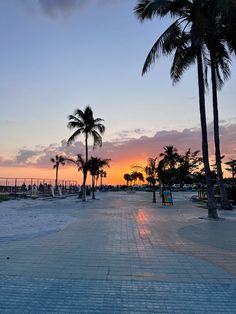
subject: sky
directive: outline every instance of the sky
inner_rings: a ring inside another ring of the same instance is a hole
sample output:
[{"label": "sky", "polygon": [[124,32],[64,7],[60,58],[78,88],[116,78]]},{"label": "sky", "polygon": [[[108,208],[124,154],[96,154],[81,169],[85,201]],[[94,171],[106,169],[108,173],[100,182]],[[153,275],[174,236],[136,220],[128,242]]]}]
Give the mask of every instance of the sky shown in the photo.
[{"label": "sky", "polygon": [[[105,183],[123,183],[123,173],[130,171],[132,165],[136,163],[145,164],[147,158],[157,156],[166,145],[175,145],[182,153],[190,147],[194,150],[201,148],[196,67],[194,66],[186,72],[181,82],[173,86],[169,74],[171,58],[161,58],[146,76],[141,76],[142,65],[149,50],[157,38],[170,25],[170,20],[156,20],[140,23],[132,12],[137,1],[131,0],[0,0],[0,106],[1,110],[0,123],[1,144],[0,155],[0,177],[31,177],[54,178],[54,173],[49,159],[57,153],[73,155],[84,152],[82,136],[72,147],[67,147],[66,142],[72,132],[67,128],[68,116],[77,108],[84,109],[88,104],[92,107],[95,117],[104,118],[106,129],[103,139],[103,148],[94,151],[90,147],[90,155],[113,159]],[[227,81],[219,96],[219,107],[221,126],[222,153],[226,155],[225,160],[236,157],[236,120],[235,99],[236,63],[233,59],[231,79]],[[209,132],[210,154],[214,154],[213,144],[211,96],[208,92],[206,101]],[[62,179],[81,179],[75,168],[65,167],[60,173]]]}]

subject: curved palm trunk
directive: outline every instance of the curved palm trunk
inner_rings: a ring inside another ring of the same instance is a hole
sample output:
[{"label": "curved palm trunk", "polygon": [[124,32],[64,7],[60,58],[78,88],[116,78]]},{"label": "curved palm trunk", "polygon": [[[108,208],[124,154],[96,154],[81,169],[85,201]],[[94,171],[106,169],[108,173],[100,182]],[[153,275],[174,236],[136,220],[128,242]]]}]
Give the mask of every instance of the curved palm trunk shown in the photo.
[{"label": "curved palm trunk", "polygon": [[213,107],[213,111],[214,131],[215,153],[217,172],[218,181],[220,189],[221,203],[222,210],[223,209],[229,210],[233,210],[228,200],[227,195],[225,189],[223,178],[223,174],[221,164],[220,142],[219,127],[218,103],[217,90],[216,77],[215,60],[213,52],[210,52],[211,62],[211,71],[212,85]]},{"label": "curved palm trunk", "polygon": [[199,99],[200,118],[201,122],[202,138],[202,150],[204,165],[205,174],[207,187],[208,209],[208,217],[211,218],[217,219],[218,217],[213,190],[210,174],[209,158],[208,149],[207,126],[206,122],[205,101],[205,88],[204,84],[203,73],[202,54],[200,45],[198,45],[196,49],[197,49],[197,59],[198,77]]}]

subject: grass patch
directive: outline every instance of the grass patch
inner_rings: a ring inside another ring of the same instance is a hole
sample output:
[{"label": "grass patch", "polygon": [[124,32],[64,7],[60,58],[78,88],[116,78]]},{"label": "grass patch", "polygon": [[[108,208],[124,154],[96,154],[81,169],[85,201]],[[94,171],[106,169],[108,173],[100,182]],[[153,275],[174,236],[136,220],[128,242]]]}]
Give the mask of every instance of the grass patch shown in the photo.
[{"label": "grass patch", "polygon": [[2,194],[2,196],[0,193],[0,202],[4,201],[8,201],[10,199],[8,195],[6,195]]}]

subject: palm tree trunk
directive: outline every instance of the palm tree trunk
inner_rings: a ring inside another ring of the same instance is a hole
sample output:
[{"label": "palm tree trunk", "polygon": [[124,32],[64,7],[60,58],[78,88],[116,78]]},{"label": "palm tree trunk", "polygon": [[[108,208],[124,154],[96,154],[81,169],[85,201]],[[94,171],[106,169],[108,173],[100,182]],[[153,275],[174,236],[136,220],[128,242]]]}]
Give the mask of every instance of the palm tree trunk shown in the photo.
[{"label": "palm tree trunk", "polygon": [[156,195],[155,186],[153,186],[153,201],[151,202],[156,203]]},{"label": "palm tree trunk", "polygon": [[92,176],[92,199],[95,199],[95,176]]},{"label": "palm tree trunk", "polygon": [[85,166],[83,170],[83,179],[82,196],[82,201],[86,201],[86,185],[87,171],[88,155],[88,135],[86,132],[85,139],[85,147],[86,151]]},{"label": "palm tree trunk", "polygon": [[212,86],[213,108],[214,133],[215,150],[215,154],[217,171],[218,183],[219,183],[221,199],[221,205],[222,209],[231,210],[232,210],[232,208],[228,200],[227,195],[225,189],[223,178],[223,174],[221,164],[220,142],[219,127],[218,103],[217,90],[216,77],[215,60],[213,52],[211,50],[210,54],[211,60],[211,70]]},{"label": "palm tree trunk", "polygon": [[85,160],[87,164],[88,161],[88,135],[86,132],[85,139],[85,145],[86,153]]},{"label": "palm tree trunk", "polygon": [[205,90],[203,74],[202,53],[200,44],[198,44],[197,48],[196,46],[197,52],[197,57],[198,77],[199,99],[200,118],[201,122],[202,138],[202,150],[204,166],[206,181],[207,187],[208,209],[208,217],[211,218],[217,219],[218,217],[216,206],[215,202],[213,189],[210,174],[209,158],[208,149],[207,126],[206,122],[205,99]]},{"label": "palm tree trunk", "polygon": [[102,188],[102,173],[100,176],[100,188]]},{"label": "palm tree trunk", "polygon": [[59,164],[56,164],[56,173],[55,186],[55,190],[59,189],[58,188],[58,172]]},{"label": "palm tree trunk", "polygon": [[83,177],[82,192],[82,201],[86,201],[86,183],[87,173],[85,169],[83,169]]}]

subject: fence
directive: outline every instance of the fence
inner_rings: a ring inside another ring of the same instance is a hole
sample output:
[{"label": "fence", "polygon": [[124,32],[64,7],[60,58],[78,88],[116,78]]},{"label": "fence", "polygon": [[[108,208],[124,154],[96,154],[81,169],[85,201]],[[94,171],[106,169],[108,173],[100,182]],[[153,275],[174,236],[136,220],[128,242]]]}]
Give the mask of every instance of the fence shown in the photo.
[{"label": "fence", "polygon": [[[55,185],[55,180],[53,179],[37,178],[16,178],[4,177],[0,177],[0,192],[5,193],[10,193],[29,192],[35,190],[41,192],[45,192],[46,190],[50,190],[50,187]],[[75,190],[78,188],[77,181],[73,180],[58,180],[58,186],[60,186],[61,190],[66,191]]]}]

